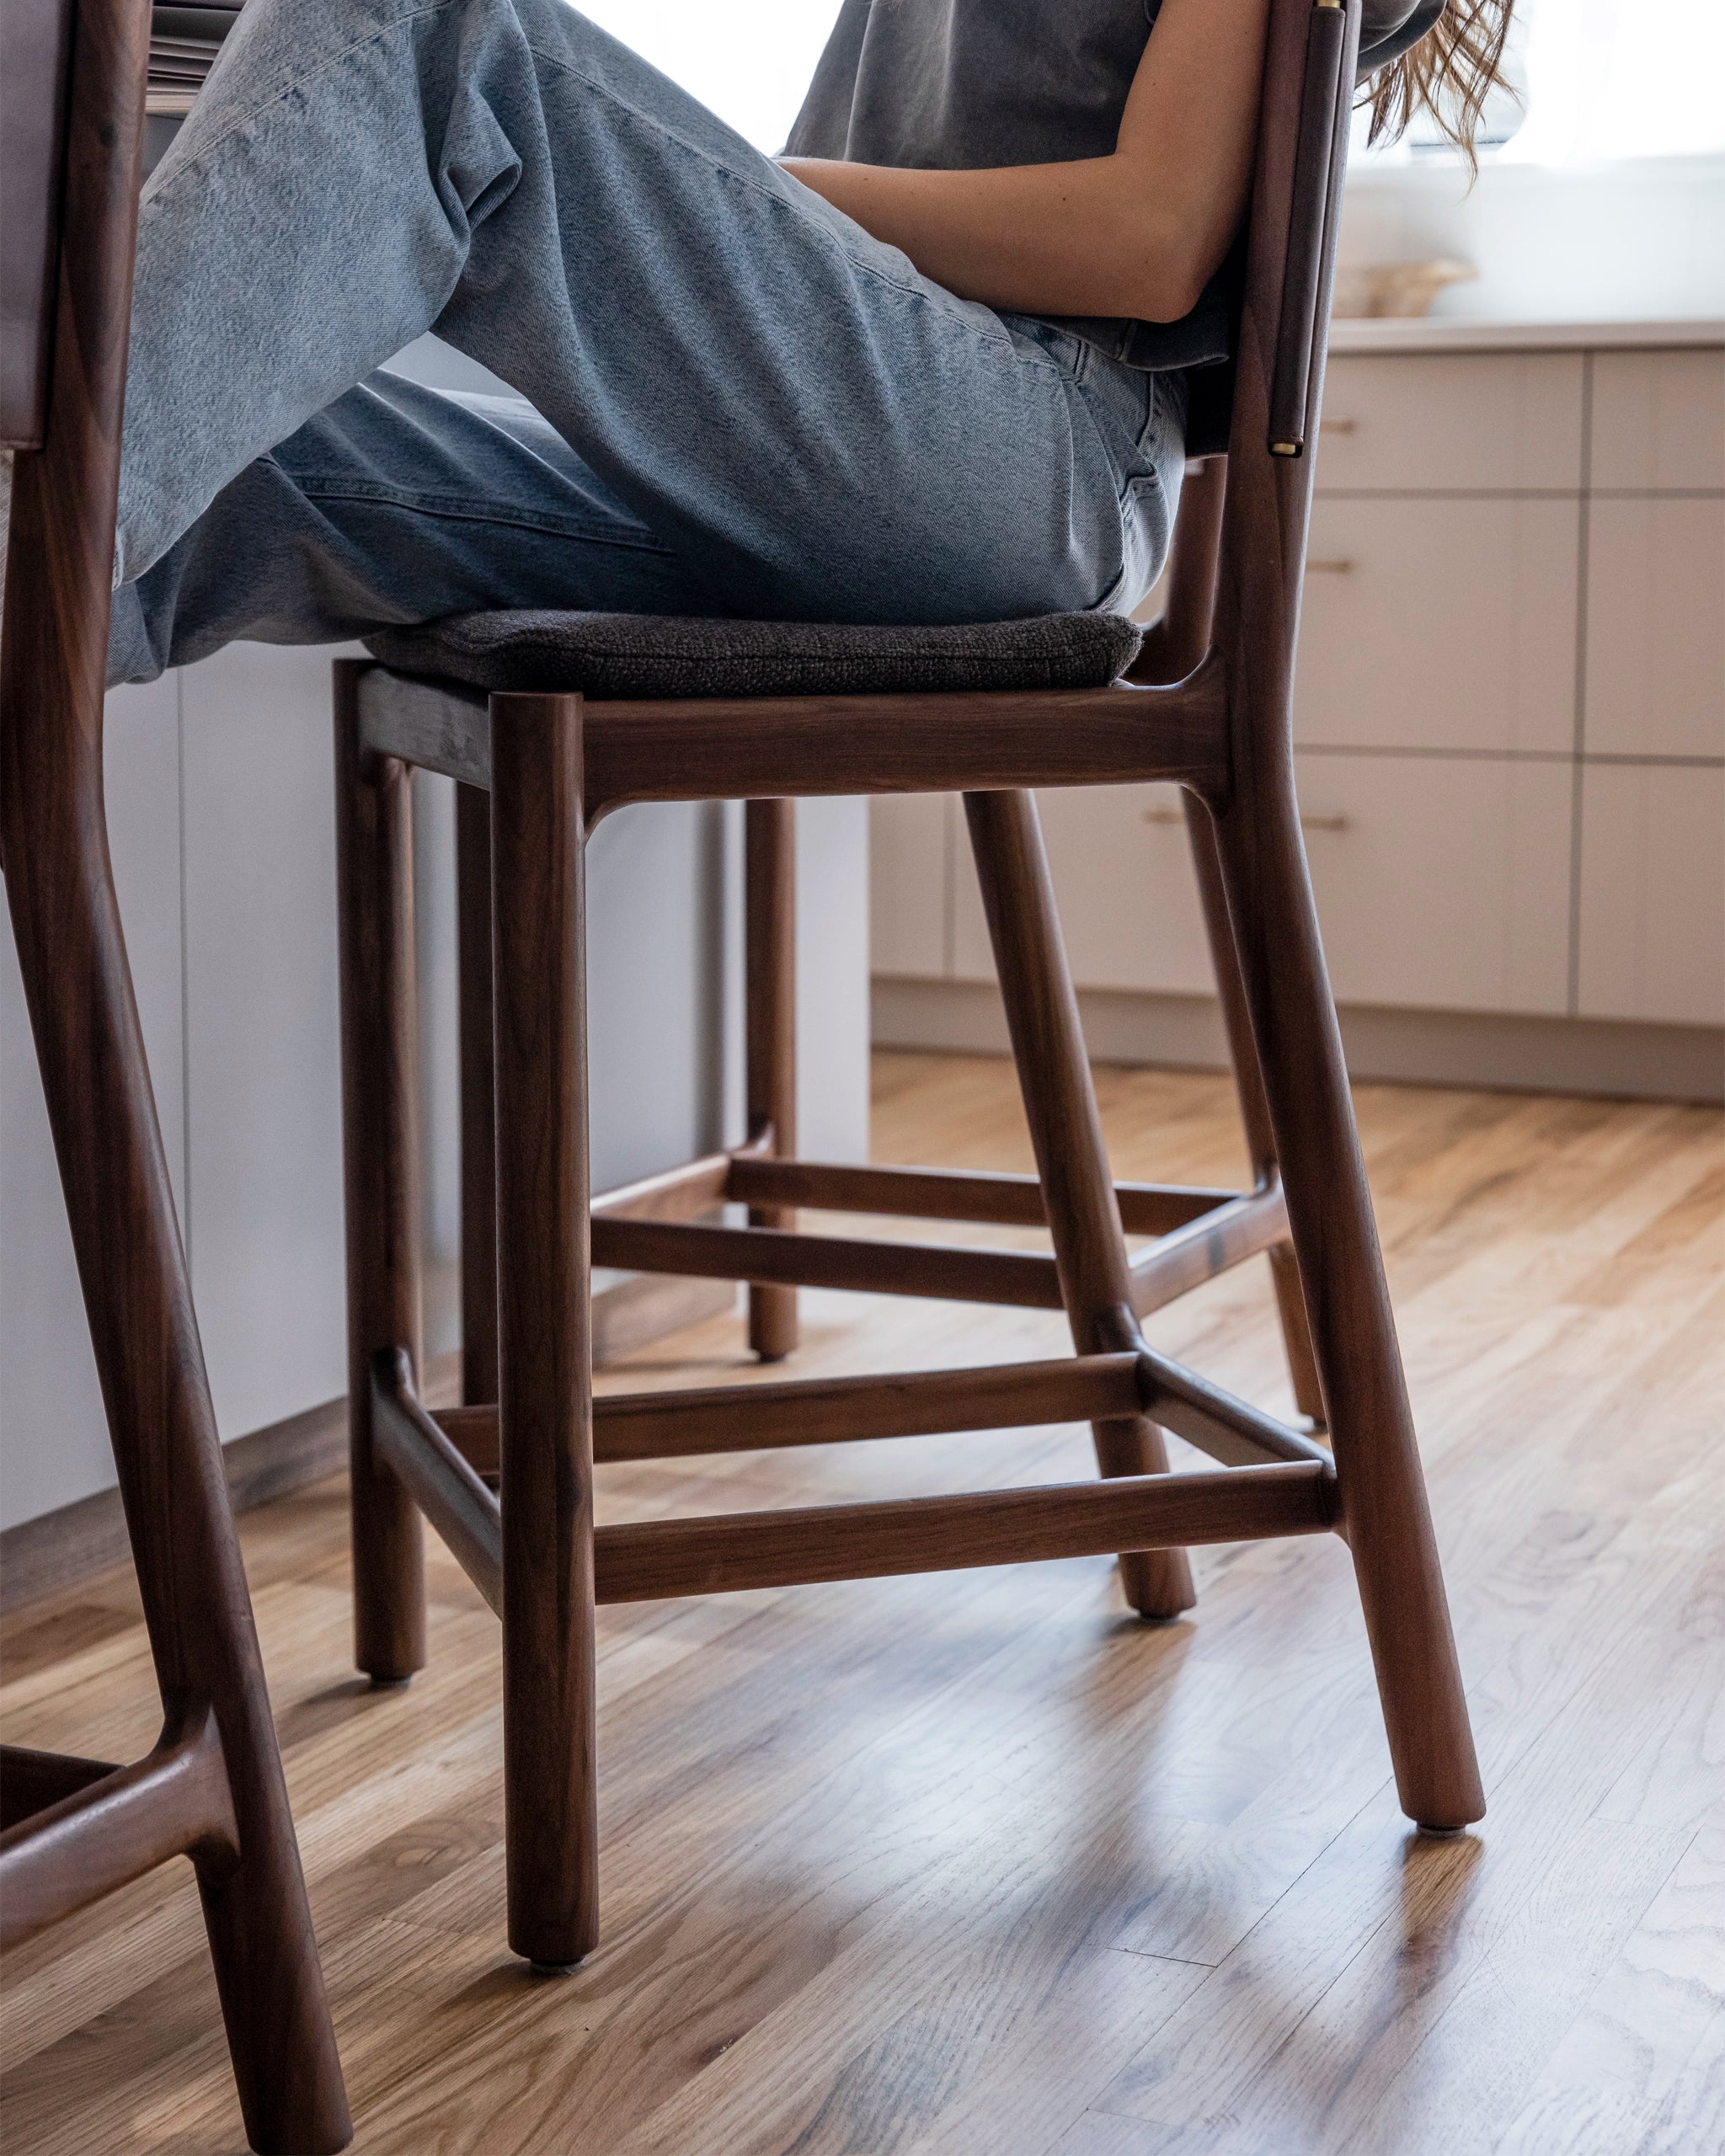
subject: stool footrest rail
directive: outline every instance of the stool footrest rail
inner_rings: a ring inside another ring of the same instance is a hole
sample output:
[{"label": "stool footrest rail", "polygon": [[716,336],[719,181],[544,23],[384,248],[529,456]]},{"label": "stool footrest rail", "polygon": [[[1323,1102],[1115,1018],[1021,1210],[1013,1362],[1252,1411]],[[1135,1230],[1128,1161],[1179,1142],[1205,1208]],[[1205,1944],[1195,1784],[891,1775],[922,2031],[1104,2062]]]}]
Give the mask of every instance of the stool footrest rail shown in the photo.
[{"label": "stool footrest rail", "polygon": [[8,1747],[0,1748],[0,1780],[7,1787],[5,1832],[0,1833],[0,1944],[9,1947],[178,1855],[238,1858],[238,1834],[222,1743],[214,1717],[206,1707],[181,1728],[170,1725],[154,1749],[142,1759],[121,1766]]},{"label": "stool footrest rail", "polygon": [[601,1528],[595,1534],[596,1599],[606,1603],[945,1570],[1328,1531],[1332,1524],[1331,1476],[1326,1469],[1305,1463],[1181,1475],[1153,1475],[1049,1486],[820,1507]]},{"label": "stool footrest rail", "polygon": [[[1245,1464],[1219,1472],[1122,1476],[1099,1481],[601,1527],[594,1534],[597,1600],[620,1601],[1327,1531],[1338,1527],[1333,1469],[1320,1446],[1178,1366],[1146,1350],[991,1368],[617,1396],[595,1402],[595,1459],[600,1461],[1130,1416],[1148,1412],[1199,1444]],[[373,1423],[380,1449],[494,1611],[502,1604],[502,1505],[483,1478],[497,1476],[499,1451],[496,1406],[456,1407],[434,1418],[414,1397],[405,1354],[379,1356],[373,1376]]]}]

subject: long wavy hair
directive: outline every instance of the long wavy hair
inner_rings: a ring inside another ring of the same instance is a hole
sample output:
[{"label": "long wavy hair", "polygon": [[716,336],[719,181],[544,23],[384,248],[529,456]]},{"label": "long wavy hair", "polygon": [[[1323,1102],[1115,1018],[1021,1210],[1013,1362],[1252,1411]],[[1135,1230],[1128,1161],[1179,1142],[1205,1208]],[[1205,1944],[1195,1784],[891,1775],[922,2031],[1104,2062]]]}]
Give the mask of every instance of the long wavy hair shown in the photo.
[{"label": "long wavy hair", "polygon": [[1416,45],[1375,76],[1365,101],[1370,112],[1370,141],[1395,141],[1416,116],[1428,114],[1443,136],[1461,151],[1472,171],[1478,170],[1476,142],[1482,111],[1490,93],[1506,82],[1502,66],[1515,0],[1450,0],[1435,24]]}]

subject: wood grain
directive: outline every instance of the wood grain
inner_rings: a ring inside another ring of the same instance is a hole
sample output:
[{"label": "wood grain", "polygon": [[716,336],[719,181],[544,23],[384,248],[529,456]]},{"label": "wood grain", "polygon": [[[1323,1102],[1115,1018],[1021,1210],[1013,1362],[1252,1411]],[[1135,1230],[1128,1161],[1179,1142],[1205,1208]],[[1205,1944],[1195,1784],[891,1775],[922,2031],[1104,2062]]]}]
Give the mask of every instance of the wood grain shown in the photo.
[{"label": "wood grain", "polygon": [[[103,705],[150,16],[138,0],[86,0],[14,40],[10,12],[5,32],[5,351],[0,417],[8,440],[29,441],[43,419],[40,367],[51,351],[41,447],[13,457],[0,680],[0,850],[16,950],[135,1563],[147,1652],[134,1673],[151,1728],[112,1747],[100,1738],[32,1747],[131,1762],[9,1827],[0,1843],[0,1876],[10,1932],[58,1920],[119,1939],[122,1894],[156,1886],[165,1859],[191,1855],[207,1935],[200,2029],[219,2050],[222,2023],[248,2137],[255,2148],[334,2151],[351,2130],[221,1452],[109,856],[104,798]],[[19,282],[14,244],[35,266]]]},{"label": "wood grain", "polygon": [[[585,709],[585,782],[592,820],[628,801],[788,798],[1172,779],[1205,792],[1226,786],[1224,696],[1214,670],[1173,687],[946,694],[939,728],[929,727],[927,697],[912,695],[589,703]],[[371,753],[405,760],[481,788],[491,783],[492,749],[483,696],[398,677],[379,667],[370,673],[362,700],[362,738]]]},{"label": "wood grain", "polygon": [[[1047,1215],[1040,1182],[1034,1177],[779,1160],[759,1155],[734,1159],[726,1193],[735,1199],[782,1200],[828,1210],[1019,1225],[1045,1225]],[[1161,1236],[1231,1202],[1240,1194],[1230,1189],[1117,1183],[1115,1194],[1123,1228],[1127,1235]]]},{"label": "wood grain", "polygon": [[[966,819],[1055,1251],[1060,1291],[1076,1350],[1082,1355],[1140,1346],[1134,1305],[1134,1285],[1033,798],[1028,792],[968,792],[964,798]],[[1194,1593],[1189,1566],[1180,1550],[1165,1545],[1152,1550],[1122,1548],[1120,1579],[1128,1600],[1142,1617],[1166,1621],[1193,1606]],[[1156,1476],[1167,1467],[1167,1449],[1157,1425],[1141,1412],[1092,1423],[1099,1470],[1104,1476]]]},{"label": "wood grain", "polygon": [[[748,1145],[757,1156],[795,1155],[797,1124],[796,1002],[796,816],[793,799],[750,800],[745,813],[745,1081]],[[750,1344],[763,1362],[780,1361],[793,1351],[798,1338],[798,1300],[794,1289],[756,1283],[748,1289]],[[794,1230],[798,1221],[793,1207],[756,1202],[747,1216],[752,1226]]]},{"label": "wood grain", "polygon": [[[298,1492],[241,1523],[362,2146],[374,2156],[1286,2156],[1290,2147],[1431,2156],[1686,2156],[1717,2141],[1725,2051],[1706,1673],[1717,1662],[1725,1556],[1711,1494],[1725,1360],[1719,1263],[1725,1123],[1703,1110],[1366,1086],[1359,1107],[1482,1742],[1499,1799],[1476,1842],[1410,1840],[1394,1804],[1346,1551],[1327,1537],[1194,1552],[1202,1613],[1167,1630],[1121,1624],[1103,1558],[599,1611],[606,1939],[579,1977],[552,1986],[511,1975],[497,1934],[502,1838],[496,1621],[435,1540],[428,1547],[431,1666],[409,1692],[368,1694],[350,1677],[342,1488]],[[44,2156],[111,2148],[224,2156],[238,2138],[191,1893],[168,1870],[18,1950],[4,1971],[4,2137]],[[983,1452],[1002,1487],[1085,1474],[1089,1433],[1077,1427],[601,1467],[600,1522],[974,1486]],[[131,1757],[154,1741],[136,1598],[123,1575],[8,1620],[0,1709],[16,1742]],[[799,1369],[813,1378],[1063,1353],[1063,1315],[814,1294]],[[1009,1063],[891,1055],[877,1061],[874,1149],[882,1156],[1022,1173],[1031,1150]],[[1121,1173],[1239,1188],[1252,1180],[1226,1079],[1103,1068],[1096,1075],[1105,1134]],[[1248,1265],[1157,1318],[1156,1344],[1282,1414],[1294,1406],[1263,1267]],[[750,1384],[753,1367],[734,1315],[646,1352],[603,1389]],[[1160,2123],[1096,2106],[1135,2057],[1158,2066]],[[1244,2053],[1222,2097],[1204,2025]]]},{"label": "wood grain", "polygon": [[628,1601],[1090,1555],[1113,1549],[1137,1552],[1204,1543],[1329,1531],[1332,1513],[1325,1467],[1303,1461],[1173,1476],[1157,1472],[1087,1482],[819,1508],[801,1508],[600,1528],[595,1542],[597,1592],[601,1602]]},{"label": "wood grain", "polygon": [[569,1968],[591,1949],[598,1932],[589,1180],[586,1081],[585,857],[579,697],[511,694],[492,699],[492,869],[496,1120],[502,1134],[497,1164],[499,1464],[502,1479],[502,1612],[509,1935],[515,1951],[541,1968]]},{"label": "wood grain", "polygon": [[363,662],[340,659],[334,666],[347,1348],[356,1663],[377,1683],[404,1683],[425,1664],[424,1541],[419,1515],[400,1479],[378,1453],[371,1427],[374,1359],[402,1352],[416,1385],[422,1356],[421,1219],[411,773],[401,762],[371,757],[361,744],[359,714]]}]

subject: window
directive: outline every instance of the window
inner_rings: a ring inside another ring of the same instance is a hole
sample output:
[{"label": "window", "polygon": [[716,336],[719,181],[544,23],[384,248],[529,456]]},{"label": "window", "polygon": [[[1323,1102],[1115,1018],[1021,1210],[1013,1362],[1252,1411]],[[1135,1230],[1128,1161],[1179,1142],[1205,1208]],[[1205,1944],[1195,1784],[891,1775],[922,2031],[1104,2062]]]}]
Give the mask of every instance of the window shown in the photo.
[{"label": "window", "polygon": [[1504,153],[1516,159],[1552,164],[1725,152],[1725,8],[1719,0],[1530,0],[1526,31],[1527,118]]},{"label": "window", "polygon": [[836,0],[580,0],[583,12],[702,101],[760,149],[772,155],[782,149],[836,13]]},{"label": "window", "polygon": [[[1482,156],[1501,162],[1562,166],[1631,158],[1725,153],[1725,0],[1518,0],[1503,65],[1509,85],[1490,98],[1482,118]],[[1453,157],[1454,151],[1429,120],[1412,126],[1403,144],[1375,153],[1369,162],[1403,162]],[[1363,149],[1363,127],[1354,147]]]}]

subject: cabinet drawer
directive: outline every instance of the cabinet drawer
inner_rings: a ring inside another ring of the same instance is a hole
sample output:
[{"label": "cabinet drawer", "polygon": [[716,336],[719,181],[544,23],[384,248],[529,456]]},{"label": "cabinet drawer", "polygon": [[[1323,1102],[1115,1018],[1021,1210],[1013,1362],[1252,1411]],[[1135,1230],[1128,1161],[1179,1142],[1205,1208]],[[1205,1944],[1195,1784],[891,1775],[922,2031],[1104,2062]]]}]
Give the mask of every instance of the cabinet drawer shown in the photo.
[{"label": "cabinet drawer", "polygon": [[1677,767],[1594,765],[1583,770],[1578,956],[1579,1011],[1583,1017],[1712,1025],[1725,1023],[1725,771]]},{"label": "cabinet drawer", "polygon": [[1320,490],[1371,491],[1573,490],[1581,486],[1583,360],[1579,354],[1499,354],[1337,357],[1327,366],[1314,481]]},{"label": "cabinet drawer", "polygon": [[1590,485],[1596,489],[1671,490],[1725,488],[1725,350],[1605,351],[1594,355],[1591,417]]},{"label": "cabinet drawer", "polygon": [[1725,756],[1725,498],[1641,497],[1595,499],[1589,505],[1585,742],[1589,752],[1647,755]]},{"label": "cabinet drawer", "polygon": [[[1214,981],[1184,825],[1181,790],[1172,784],[1051,789],[1039,795],[1039,810],[1074,980],[1081,986],[1210,995]],[[963,979],[992,979],[993,963],[974,868],[960,820],[954,882],[954,972]]]},{"label": "cabinet drawer", "polygon": [[900,977],[939,977],[948,967],[948,827],[955,800],[945,795],[898,795],[874,797],[869,807],[871,973]]},{"label": "cabinet drawer", "polygon": [[1305,755],[1298,760],[1302,815],[1322,931],[1337,999],[1345,1002],[1510,1012],[1562,1013],[1567,998],[1572,777],[1567,765],[1466,759]]},{"label": "cabinet drawer", "polygon": [[1322,499],[1314,504],[1296,675],[1295,739],[1306,744],[1570,753],[1573,745],[1579,507],[1575,499]]}]

